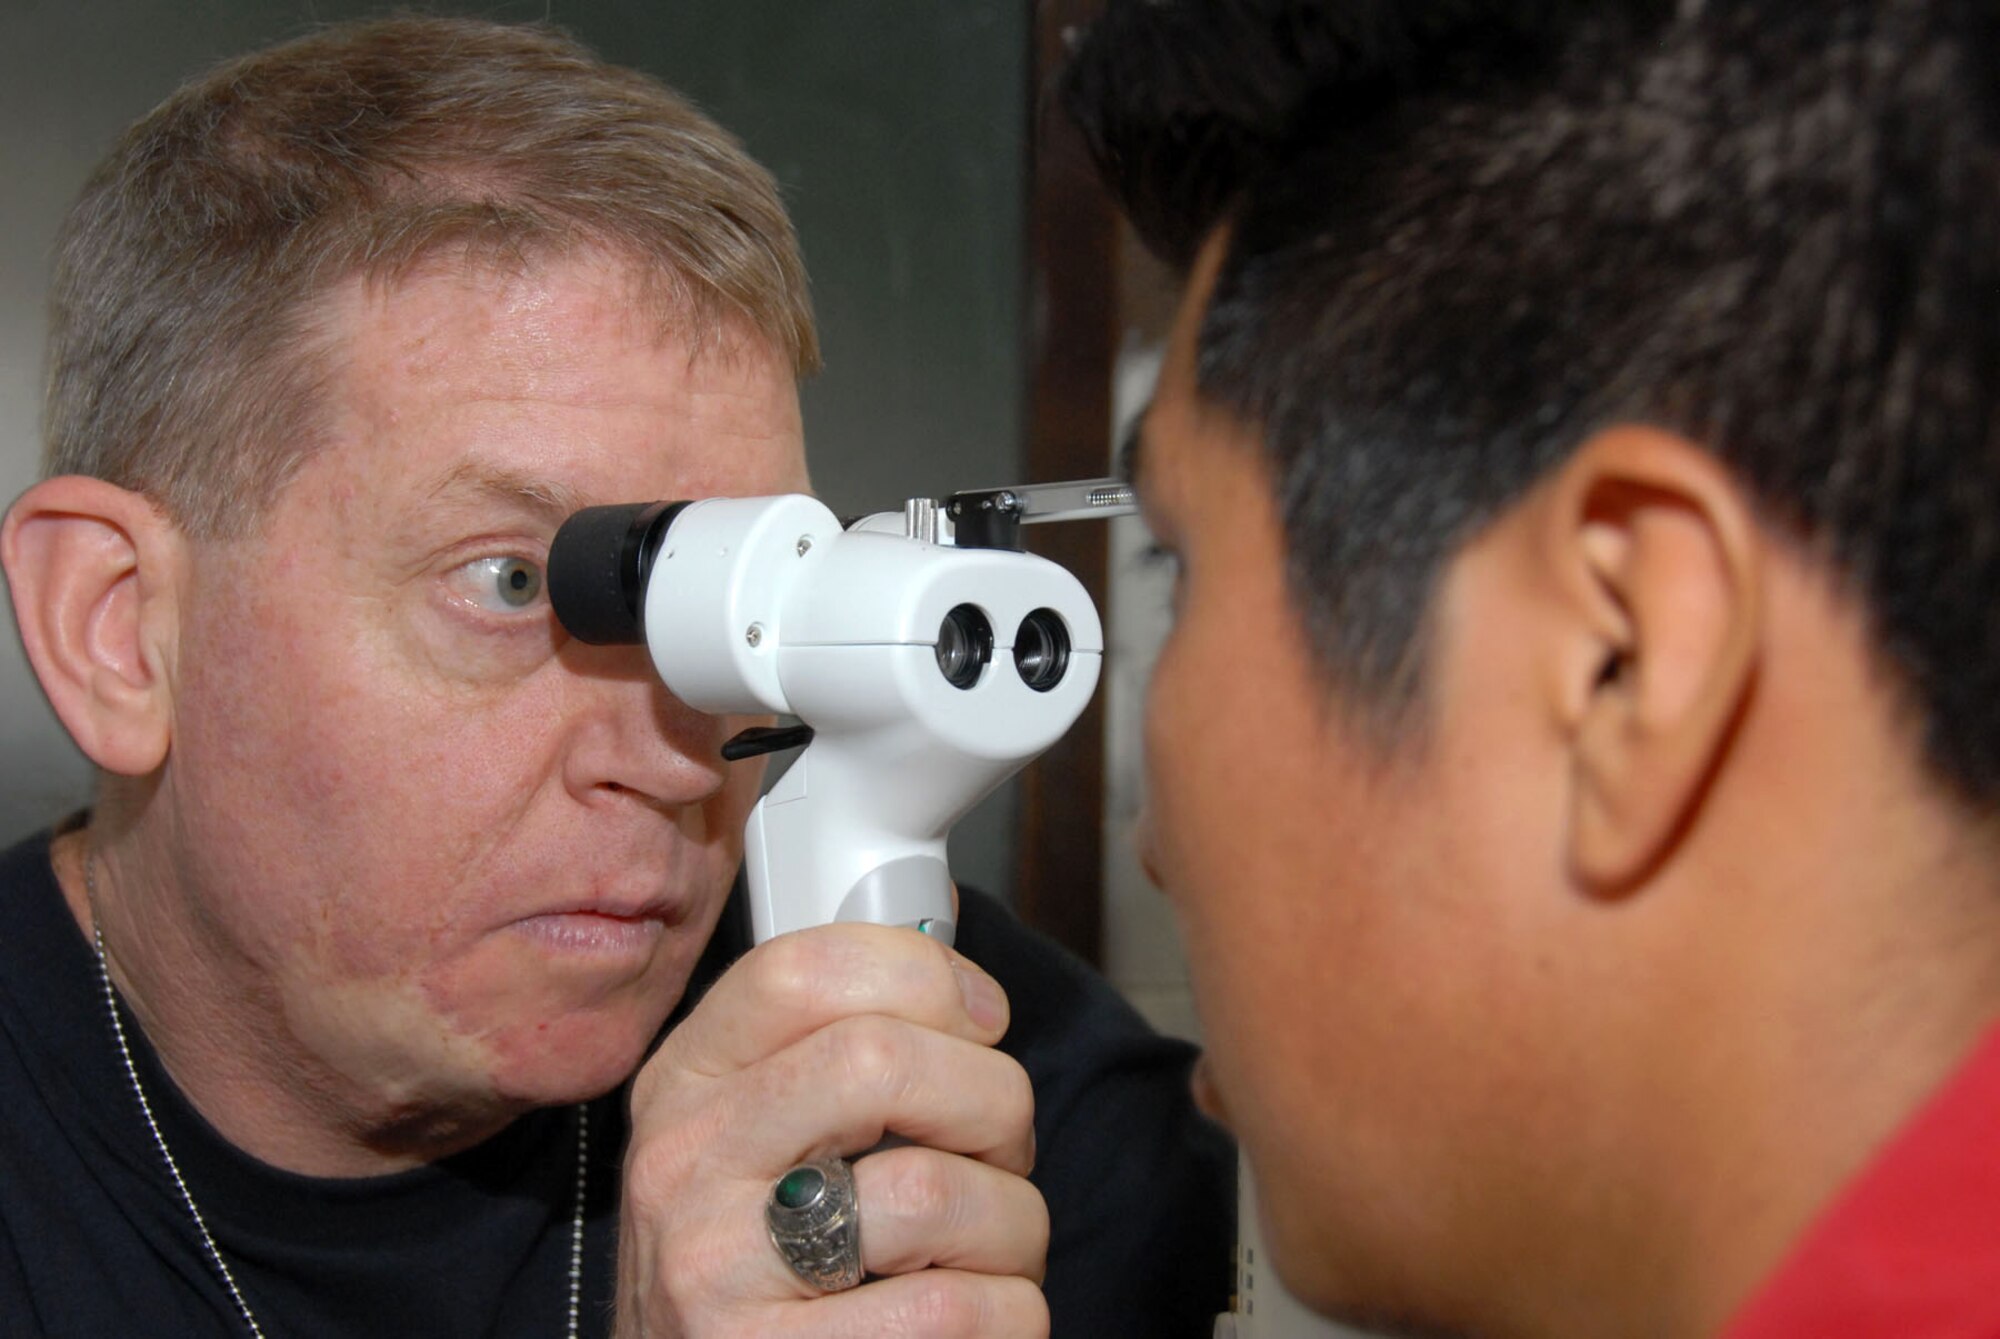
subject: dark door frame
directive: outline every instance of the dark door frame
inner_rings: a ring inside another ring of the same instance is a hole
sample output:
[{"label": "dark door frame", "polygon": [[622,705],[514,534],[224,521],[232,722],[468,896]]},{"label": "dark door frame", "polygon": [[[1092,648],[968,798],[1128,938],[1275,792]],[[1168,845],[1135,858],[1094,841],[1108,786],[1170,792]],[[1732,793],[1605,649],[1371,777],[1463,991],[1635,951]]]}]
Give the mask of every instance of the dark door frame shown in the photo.
[{"label": "dark door frame", "polygon": [[[1102,0],[1035,0],[1029,69],[1024,328],[1027,345],[1023,459],[1027,482],[1095,477],[1108,473],[1118,312],[1115,272],[1116,219],[1079,136],[1050,103],[1051,82],[1065,51],[1065,33],[1090,20]],[[1022,919],[1095,965],[1102,962],[1104,722],[1102,688],[1066,736],[1024,772],[1017,822],[1016,905]],[[1071,569],[1105,612],[1107,585],[1107,526],[1091,523],[1030,529],[1031,549]]]}]

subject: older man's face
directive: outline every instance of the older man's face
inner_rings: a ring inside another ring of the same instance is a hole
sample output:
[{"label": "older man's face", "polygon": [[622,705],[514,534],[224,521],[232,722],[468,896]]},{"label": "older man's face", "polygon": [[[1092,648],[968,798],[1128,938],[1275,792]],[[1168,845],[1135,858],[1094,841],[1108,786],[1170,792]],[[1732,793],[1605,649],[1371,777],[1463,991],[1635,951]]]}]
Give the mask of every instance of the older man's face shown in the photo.
[{"label": "older man's face", "polygon": [[183,885],[234,974],[269,994],[275,1049],[294,1052],[307,1081],[345,1085],[421,1112],[437,1104],[562,1101],[609,1087],[631,1069],[679,996],[732,880],[756,773],[724,768],[717,748],[739,723],[698,714],[667,695],[636,648],[595,648],[569,641],[552,617],[541,579],[549,540],[571,507],[604,502],[796,491],[807,486],[792,369],[763,343],[733,329],[699,347],[667,334],[619,265],[583,256],[505,276],[440,267],[388,288],[342,290],[328,312],[336,359],[331,440],[285,489],[255,539],[200,547],[181,635],[175,721],[164,796],[174,807]]}]

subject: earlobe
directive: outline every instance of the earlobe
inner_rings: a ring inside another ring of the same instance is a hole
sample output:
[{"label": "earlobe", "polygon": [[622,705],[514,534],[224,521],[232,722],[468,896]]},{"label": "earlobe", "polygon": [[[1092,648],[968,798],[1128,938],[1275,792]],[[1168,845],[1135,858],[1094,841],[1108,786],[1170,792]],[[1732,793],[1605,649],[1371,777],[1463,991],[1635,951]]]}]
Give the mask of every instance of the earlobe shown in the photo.
[{"label": "earlobe", "polygon": [[4,563],[22,641],[31,664],[54,710],[82,751],[100,768],[134,777],[155,771],[166,757],[172,717],[170,662],[181,546],[178,531],[143,497],[100,480],[66,475],[44,481],[20,497],[0,524],[0,565]]},{"label": "earlobe", "polygon": [[1551,518],[1586,625],[1599,629],[1593,649],[1570,667],[1572,794],[1568,841],[1571,867],[1585,886],[1606,894],[1633,889],[1668,856],[1694,819],[1717,771],[1725,764],[1741,711],[1753,692],[1761,648],[1762,538],[1746,496],[1719,461],[1687,440],[1649,427],[1623,426],[1600,433],[1577,452],[1559,473]]}]

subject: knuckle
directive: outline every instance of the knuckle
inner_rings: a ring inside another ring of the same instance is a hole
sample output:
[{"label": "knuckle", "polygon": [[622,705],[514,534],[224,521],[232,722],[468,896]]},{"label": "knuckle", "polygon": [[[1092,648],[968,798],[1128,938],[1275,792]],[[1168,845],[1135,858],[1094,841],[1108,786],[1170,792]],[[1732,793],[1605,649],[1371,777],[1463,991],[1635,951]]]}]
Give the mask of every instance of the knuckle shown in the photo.
[{"label": "knuckle", "polygon": [[1037,1282],[1021,1279],[1009,1279],[998,1281],[1011,1293],[1007,1333],[1018,1336],[1022,1339],[1049,1339],[1052,1324],[1045,1294]]},{"label": "knuckle", "polygon": [[987,1336],[1004,1336],[1008,1339],[1047,1339],[1050,1324],[1045,1297],[1035,1283],[1016,1277],[995,1277],[945,1271],[915,1276],[920,1281],[907,1292],[888,1332],[900,1339],[980,1339]]},{"label": "knuckle", "polygon": [[750,991],[761,1007],[813,1013],[822,1016],[866,1010],[920,1018],[947,1018],[963,1007],[952,951],[934,940],[899,929],[860,923],[839,923],[778,936],[753,950],[733,970],[748,971]]},{"label": "knuckle", "polygon": [[1002,1165],[1024,1174],[1033,1168],[1036,1149],[1035,1126],[1036,1101],[1032,1081],[1024,1068],[1012,1058],[993,1052],[995,1064],[991,1086],[993,1096],[990,1108],[995,1152],[1001,1154]]},{"label": "knuckle", "polygon": [[879,1016],[865,1015],[844,1020],[824,1030],[834,1051],[835,1062],[851,1088],[883,1095],[894,1095],[907,1087],[912,1069],[912,1044],[907,1026]]},{"label": "knuckle", "polygon": [[1052,1225],[1045,1199],[1038,1192],[1034,1197],[1035,1210],[1039,1216],[1035,1226],[1037,1255],[1028,1277],[1030,1281],[1038,1285],[1046,1279],[1047,1259],[1051,1238]]},{"label": "knuckle", "polygon": [[1025,1212],[1033,1216],[1034,1225],[1033,1230],[1034,1238],[1039,1244],[1045,1262],[1047,1249],[1051,1239],[1052,1221],[1047,1201],[1040,1189],[1024,1179],[1021,1183],[1028,1187],[1028,1195],[1024,1198]]},{"label": "knuckle", "polygon": [[979,1296],[970,1276],[939,1272],[916,1276],[920,1281],[906,1293],[896,1322],[895,1334],[915,1339],[969,1339],[991,1331],[984,1325],[988,1309]]},{"label": "knuckle", "polygon": [[699,1073],[691,1068],[687,1051],[687,1036],[677,1028],[656,1053],[642,1064],[632,1079],[628,1101],[630,1112],[634,1118],[670,1110],[691,1100],[699,1084]]},{"label": "knuckle", "polygon": [[1010,1120],[1024,1131],[1031,1129],[1035,1110],[1035,1096],[1032,1080],[1024,1066],[1012,1057],[1001,1055],[1005,1063],[1001,1071],[1003,1109]]},{"label": "knuckle", "polygon": [[707,1170],[716,1163],[716,1153],[727,1149],[729,1137],[737,1123],[732,1116],[736,1104],[708,1102],[675,1114],[671,1120],[657,1122],[632,1135],[624,1156],[624,1195],[627,1202],[656,1208],[686,1198],[690,1188],[712,1177]]},{"label": "knuckle", "polygon": [[747,955],[742,965],[750,970],[753,992],[768,1008],[798,1008],[808,1005],[819,996],[836,965],[826,936],[811,930],[776,937]]},{"label": "knuckle", "polygon": [[879,1187],[871,1186],[871,1192],[881,1195],[879,1211],[908,1223],[932,1230],[956,1218],[965,1198],[949,1163],[941,1156],[918,1150],[919,1155],[893,1157],[882,1170]]},{"label": "knuckle", "polygon": [[655,1138],[636,1142],[627,1151],[624,1173],[624,1194],[627,1201],[640,1205],[669,1203],[677,1194],[686,1172],[679,1141]]}]

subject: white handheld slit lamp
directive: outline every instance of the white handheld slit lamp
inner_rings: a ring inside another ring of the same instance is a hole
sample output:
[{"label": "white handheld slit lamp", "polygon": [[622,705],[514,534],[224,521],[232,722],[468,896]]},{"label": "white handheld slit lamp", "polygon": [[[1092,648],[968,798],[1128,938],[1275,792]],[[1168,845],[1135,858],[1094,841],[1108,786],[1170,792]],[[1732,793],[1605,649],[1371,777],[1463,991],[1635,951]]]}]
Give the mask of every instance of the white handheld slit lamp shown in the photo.
[{"label": "white handheld slit lamp", "polygon": [[804,744],[804,752],[751,812],[744,848],[754,936],[758,943],[791,930],[846,919],[914,927],[950,943],[956,919],[945,847],[951,827],[984,797],[1063,734],[1083,710],[1099,678],[1104,641],[1099,615],[1079,580],[1053,562],[1018,551],[1019,525],[1131,512],[1132,490],[1117,479],[961,492],[942,502],[925,497],[846,526],[818,500],[800,495],[587,507],[564,522],[551,545],[547,579],[555,614],[570,634],[586,642],[643,644],[670,692],[700,712],[794,715],[799,726],[746,730],[723,749],[732,760]]}]

